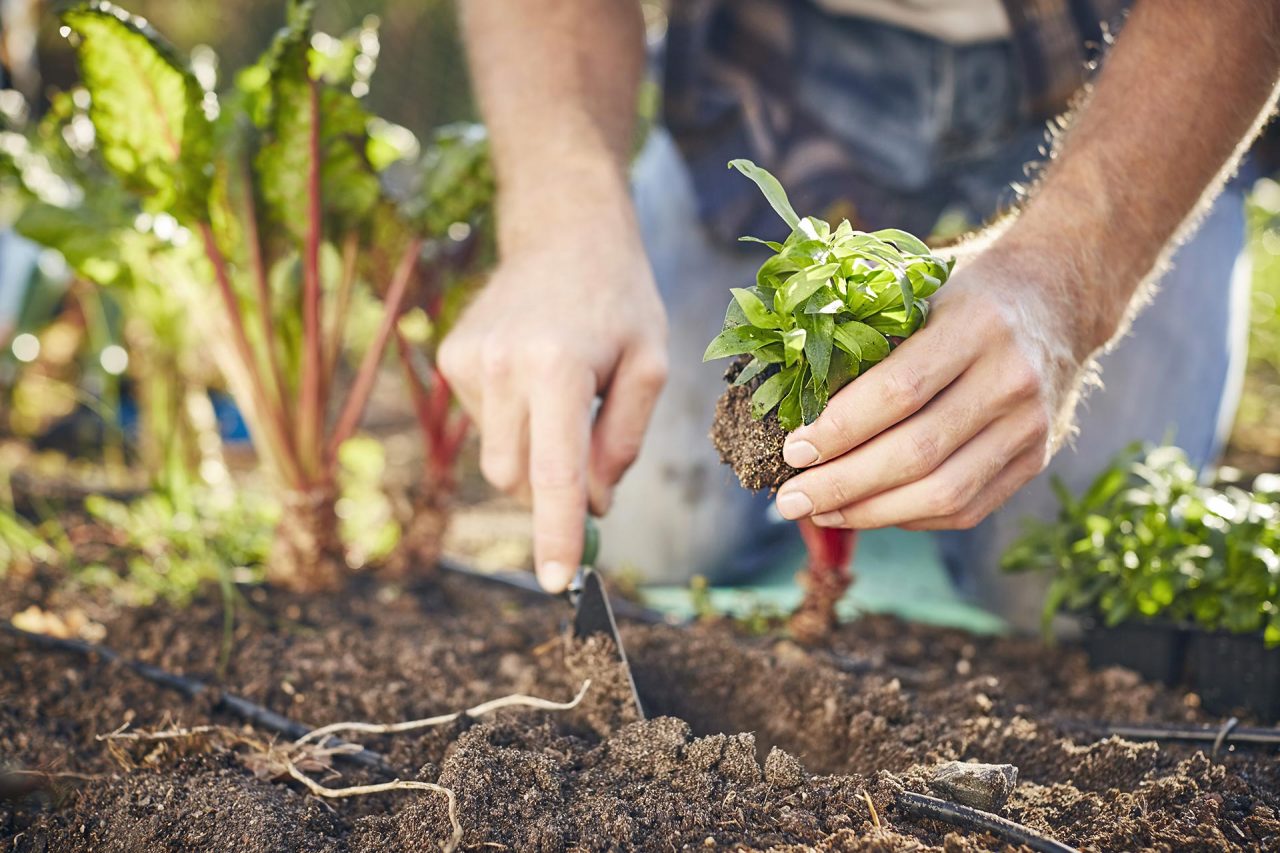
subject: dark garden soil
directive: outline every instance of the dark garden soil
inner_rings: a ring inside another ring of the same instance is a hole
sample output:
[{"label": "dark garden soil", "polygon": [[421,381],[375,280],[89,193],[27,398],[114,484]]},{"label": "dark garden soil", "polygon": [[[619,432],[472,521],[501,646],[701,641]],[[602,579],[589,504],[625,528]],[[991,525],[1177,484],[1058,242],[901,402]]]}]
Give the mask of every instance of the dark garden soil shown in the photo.
[{"label": "dark garden soil", "polygon": [[[929,777],[936,764],[956,759],[1015,764],[1020,777],[1003,815],[1068,844],[1099,850],[1280,849],[1280,765],[1272,754],[1238,752],[1215,762],[1194,748],[1097,739],[1071,727],[1083,720],[1208,722],[1192,698],[1142,683],[1126,670],[1090,672],[1077,651],[1047,650],[1031,641],[989,640],[870,616],[839,630],[831,652],[810,653],[784,639],[743,637],[726,623],[695,628],[624,624],[622,631],[651,720],[623,723],[607,686],[571,712],[512,709],[419,732],[358,738],[407,777],[436,782],[456,791],[466,850],[677,850],[682,849],[999,850],[996,838],[905,815],[895,803],[900,790],[930,793]],[[270,736],[118,668],[0,633],[0,765],[92,777],[54,777],[52,790],[0,803],[0,850],[173,850],[328,851],[432,850],[449,837],[446,802],[441,794],[413,790],[341,800],[318,800],[295,783],[262,778],[246,741]],[[514,691],[567,701],[601,650],[567,649],[561,633],[567,604],[447,575],[437,584],[400,592],[360,579],[346,595],[320,598],[251,592],[252,610],[241,614],[222,686],[310,726],[345,720],[391,722],[450,712]],[[106,628],[103,645],[180,673],[216,682],[223,615],[216,597],[180,612],[164,607],[120,611],[101,599],[11,578],[0,585],[0,619],[34,604],[55,615],[76,608]],[[230,730],[144,744],[94,739],[127,723],[130,731],[221,724]],[[331,787],[378,780],[370,771],[340,763]]]},{"label": "dark garden soil", "polygon": [[[778,421],[776,412],[771,412],[762,419],[752,417],[751,396],[767,376],[762,375],[743,385],[729,385],[717,401],[710,437],[723,462],[731,467],[744,487],[753,491],[767,490],[772,492],[799,471],[786,464],[782,456],[786,433]],[[733,383],[747,362],[743,358],[732,363],[725,376],[726,381]]]}]

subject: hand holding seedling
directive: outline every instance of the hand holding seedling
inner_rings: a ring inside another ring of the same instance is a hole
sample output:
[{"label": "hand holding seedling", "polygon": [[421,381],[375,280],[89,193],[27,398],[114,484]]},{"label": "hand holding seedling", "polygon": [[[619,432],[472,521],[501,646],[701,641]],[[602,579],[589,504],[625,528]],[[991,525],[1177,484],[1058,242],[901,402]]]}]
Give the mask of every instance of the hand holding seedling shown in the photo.
[{"label": "hand holding seedling", "polygon": [[987,254],[961,269],[935,299],[928,325],[900,345],[890,357],[838,393],[816,421],[789,434],[784,450],[786,463],[804,470],[780,488],[777,507],[786,518],[812,517],[819,526],[866,529],[896,525],[916,529],[971,528],[1046,466],[1053,446],[1053,423],[1074,382],[1079,363],[1069,329],[1010,261]]}]

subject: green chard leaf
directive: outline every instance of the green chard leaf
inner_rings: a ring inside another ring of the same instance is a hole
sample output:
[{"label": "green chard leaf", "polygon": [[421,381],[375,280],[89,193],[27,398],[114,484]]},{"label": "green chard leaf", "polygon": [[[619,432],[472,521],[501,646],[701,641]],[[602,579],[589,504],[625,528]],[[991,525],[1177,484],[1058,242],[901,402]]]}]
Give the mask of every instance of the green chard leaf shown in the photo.
[{"label": "green chard leaf", "polygon": [[141,195],[150,209],[170,211],[185,221],[205,221],[210,171],[210,124],[202,109],[203,92],[194,77],[167,44],[145,22],[104,1],[72,7],[61,16],[64,23],[77,37],[76,51],[83,81],[91,99],[90,114],[103,159],[129,189]]},{"label": "green chard leaf", "polygon": [[[370,118],[357,98],[348,92],[326,85],[313,70],[309,4],[296,4],[288,27],[280,33],[261,64],[268,69],[269,104],[263,128],[266,137],[255,161],[259,184],[273,222],[296,239],[304,239],[310,220],[310,177],[314,166],[318,166],[323,214],[348,224],[370,212],[382,193],[377,175],[367,158],[368,125]],[[313,163],[313,139],[319,155],[319,164]]]}]

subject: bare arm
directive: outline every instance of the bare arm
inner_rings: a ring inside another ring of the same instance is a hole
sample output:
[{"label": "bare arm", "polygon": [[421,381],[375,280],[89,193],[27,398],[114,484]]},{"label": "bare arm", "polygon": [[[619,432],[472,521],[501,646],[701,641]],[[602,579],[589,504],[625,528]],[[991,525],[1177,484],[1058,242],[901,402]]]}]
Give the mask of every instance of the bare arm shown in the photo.
[{"label": "bare arm", "polygon": [[625,170],[633,130],[637,93],[644,62],[643,22],[638,5],[614,0],[462,0],[463,31],[477,95],[492,138],[499,183],[502,243],[516,248],[525,240],[537,240],[546,229],[541,222],[548,202],[564,191],[571,180],[595,200],[627,208]]},{"label": "bare arm", "polygon": [[[643,25],[638,4],[611,0],[463,0],[463,28],[479,102],[490,131],[498,180],[499,268],[442,347],[440,364],[482,433],[481,467],[488,479],[504,491],[533,497],[537,577],[551,591],[565,588],[581,558],[583,521],[589,505],[596,513],[607,510],[614,485],[635,458],[666,371],[665,318],[638,235],[625,176],[644,61]],[[597,395],[605,398],[594,421],[590,413]]]},{"label": "bare arm", "polygon": [[784,455],[795,466],[811,468],[784,485],[777,506],[788,518],[809,515],[828,526],[944,528],[972,527],[1045,467],[1067,428],[1092,357],[1118,335],[1142,302],[1142,293],[1197,212],[1212,200],[1274,105],[1280,69],[1280,8],[1273,3],[1229,0],[1207,5],[1195,0],[1140,0],[1037,191],[1021,213],[993,243],[960,269],[938,298],[928,326],[903,344],[891,358],[836,395],[820,419],[790,435]]}]

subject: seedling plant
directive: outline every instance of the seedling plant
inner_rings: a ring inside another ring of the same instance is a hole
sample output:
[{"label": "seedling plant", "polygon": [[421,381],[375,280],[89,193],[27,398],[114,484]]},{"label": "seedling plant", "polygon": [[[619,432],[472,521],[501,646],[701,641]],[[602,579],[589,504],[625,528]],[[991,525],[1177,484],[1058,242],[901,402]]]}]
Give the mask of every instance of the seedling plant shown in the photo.
[{"label": "seedling plant", "polygon": [[[813,216],[801,218],[791,206],[778,179],[748,160],[733,160],[729,165],[752,180],[791,231],[782,243],[750,237],[741,239],[766,245],[773,253],[759,268],[754,286],[733,289],[723,329],[707,348],[703,360],[737,357],[728,377],[731,385],[718,407],[713,439],[746,488],[774,489],[795,473],[780,458],[785,434],[817,419],[833,394],[890,355],[891,350],[925,324],[929,308],[927,300],[949,278],[954,262],[936,255],[919,238],[899,229],[859,232],[846,219],[835,226]],[[792,632],[805,639],[821,639],[835,625],[835,605],[852,581],[848,570],[854,543],[853,531],[820,528],[805,519],[798,523],[809,554],[805,599],[791,621]]]},{"label": "seedling plant", "polygon": [[1119,456],[1080,496],[1073,496],[1059,480],[1054,483],[1061,505],[1056,520],[1030,523],[1026,534],[1005,554],[1004,567],[1010,571],[1046,570],[1052,577],[1043,612],[1046,631],[1054,614],[1063,611],[1086,615],[1112,627],[1126,621],[1159,619],[1172,624],[1194,624],[1205,630],[1261,635],[1268,646],[1280,646],[1280,484],[1273,475],[1261,475],[1251,491],[1232,486],[1220,489],[1202,485],[1181,448],[1166,446],[1145,449],[1132,448]]}]

